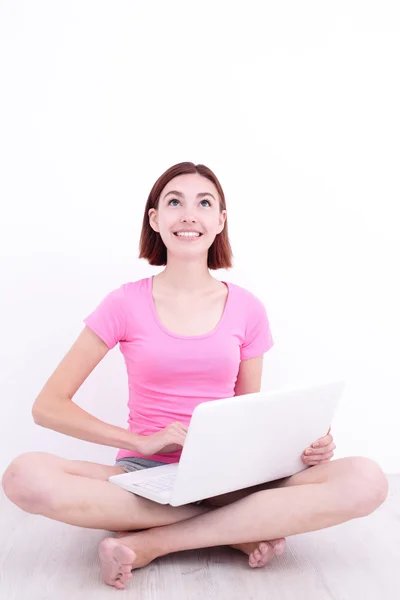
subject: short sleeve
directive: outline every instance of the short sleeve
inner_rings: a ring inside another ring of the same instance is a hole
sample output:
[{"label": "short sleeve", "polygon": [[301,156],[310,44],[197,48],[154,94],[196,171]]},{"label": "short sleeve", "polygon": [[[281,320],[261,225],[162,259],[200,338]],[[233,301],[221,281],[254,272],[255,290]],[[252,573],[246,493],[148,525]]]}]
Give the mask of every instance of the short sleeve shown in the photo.
[{"label": "short sleeve", "polygon": [[265,307],[261,301],[256,297],[252,295],[251,301],[248,307],[245,340],[241,347],[241,360],[249,359],[263,354],[269,350],[274,344],[267,314]]},{"label": "short sleeve", "polygon": [[119,341],[125,339],[126,335],[125,301],[124,286],[112,291],[104,297],[94,311],[82,321],[105,342],[109,349],[113,349]]}]

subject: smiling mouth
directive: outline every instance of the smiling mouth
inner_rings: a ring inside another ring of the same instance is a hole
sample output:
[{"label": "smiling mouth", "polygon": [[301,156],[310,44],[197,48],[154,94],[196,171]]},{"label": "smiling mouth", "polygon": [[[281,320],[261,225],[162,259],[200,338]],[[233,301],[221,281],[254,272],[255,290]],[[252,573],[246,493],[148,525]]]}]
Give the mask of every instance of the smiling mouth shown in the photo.
[{"label": "smiling mouth", "polygon": [[196,239],[202,236],[203,234],[199,232],[173,232],[173,233],[176,237],[183,238],[188,238],[192,239],[192,238]]}]

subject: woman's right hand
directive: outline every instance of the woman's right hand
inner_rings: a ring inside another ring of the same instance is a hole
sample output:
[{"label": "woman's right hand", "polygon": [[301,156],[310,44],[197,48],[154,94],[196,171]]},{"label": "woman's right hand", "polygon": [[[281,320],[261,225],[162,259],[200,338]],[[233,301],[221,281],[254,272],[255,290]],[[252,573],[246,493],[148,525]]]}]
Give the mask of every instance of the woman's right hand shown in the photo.
[{"label": "woman's right hand", "polygon": [[154,434],[141,437],[137,446],[137,451],[145,456],[161,453],[169,453],[181,450],[184,444],[186,435],[188,428],[178,421],[172,423],[163,429]]}]

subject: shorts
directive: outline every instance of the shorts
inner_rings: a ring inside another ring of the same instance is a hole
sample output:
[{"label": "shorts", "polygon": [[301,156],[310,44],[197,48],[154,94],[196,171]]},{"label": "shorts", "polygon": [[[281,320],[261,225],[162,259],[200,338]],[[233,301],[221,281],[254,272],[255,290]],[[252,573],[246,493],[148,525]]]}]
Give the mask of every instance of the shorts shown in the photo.
[{"label": "shorts", "polygon": [[[117,459],[114,466],[118,466],[122,468],[127,472],[132,472],[144,469],[165,465],[170,463],[159,462],[144,458],[138,457],[127,457],[125,458]],[[202,503],[202,499],[199,501],[191,503],[193,504],[199,505]]]},{"label": "shorts", "polygon": [[118,466],[122,468],[127,472],[131,472],[148,468],[160,466],[164,465],[168,463],[154,461],[149,459],[138,457],[127,457],[116,460],[115,466]]}]

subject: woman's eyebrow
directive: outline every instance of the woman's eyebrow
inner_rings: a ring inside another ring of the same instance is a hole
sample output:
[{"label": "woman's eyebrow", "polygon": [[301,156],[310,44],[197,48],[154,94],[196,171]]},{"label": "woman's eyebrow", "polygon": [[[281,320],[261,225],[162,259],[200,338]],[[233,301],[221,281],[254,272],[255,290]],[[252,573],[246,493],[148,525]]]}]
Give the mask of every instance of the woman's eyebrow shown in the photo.
[{"label": "woman's eyebrow", "polygon": [[[173,194],[176,195],[180,197],[184,197],[184,195],[182,192],[175,190],[171,190],[173,191],[169,191],[164,197],[164,200],[169,194]],[[201,197],[206,196],[210,196],[215,200],[214,196],[211,193],[205,192],[201,193],[198,193],[196,197],[198,198]]]}]

